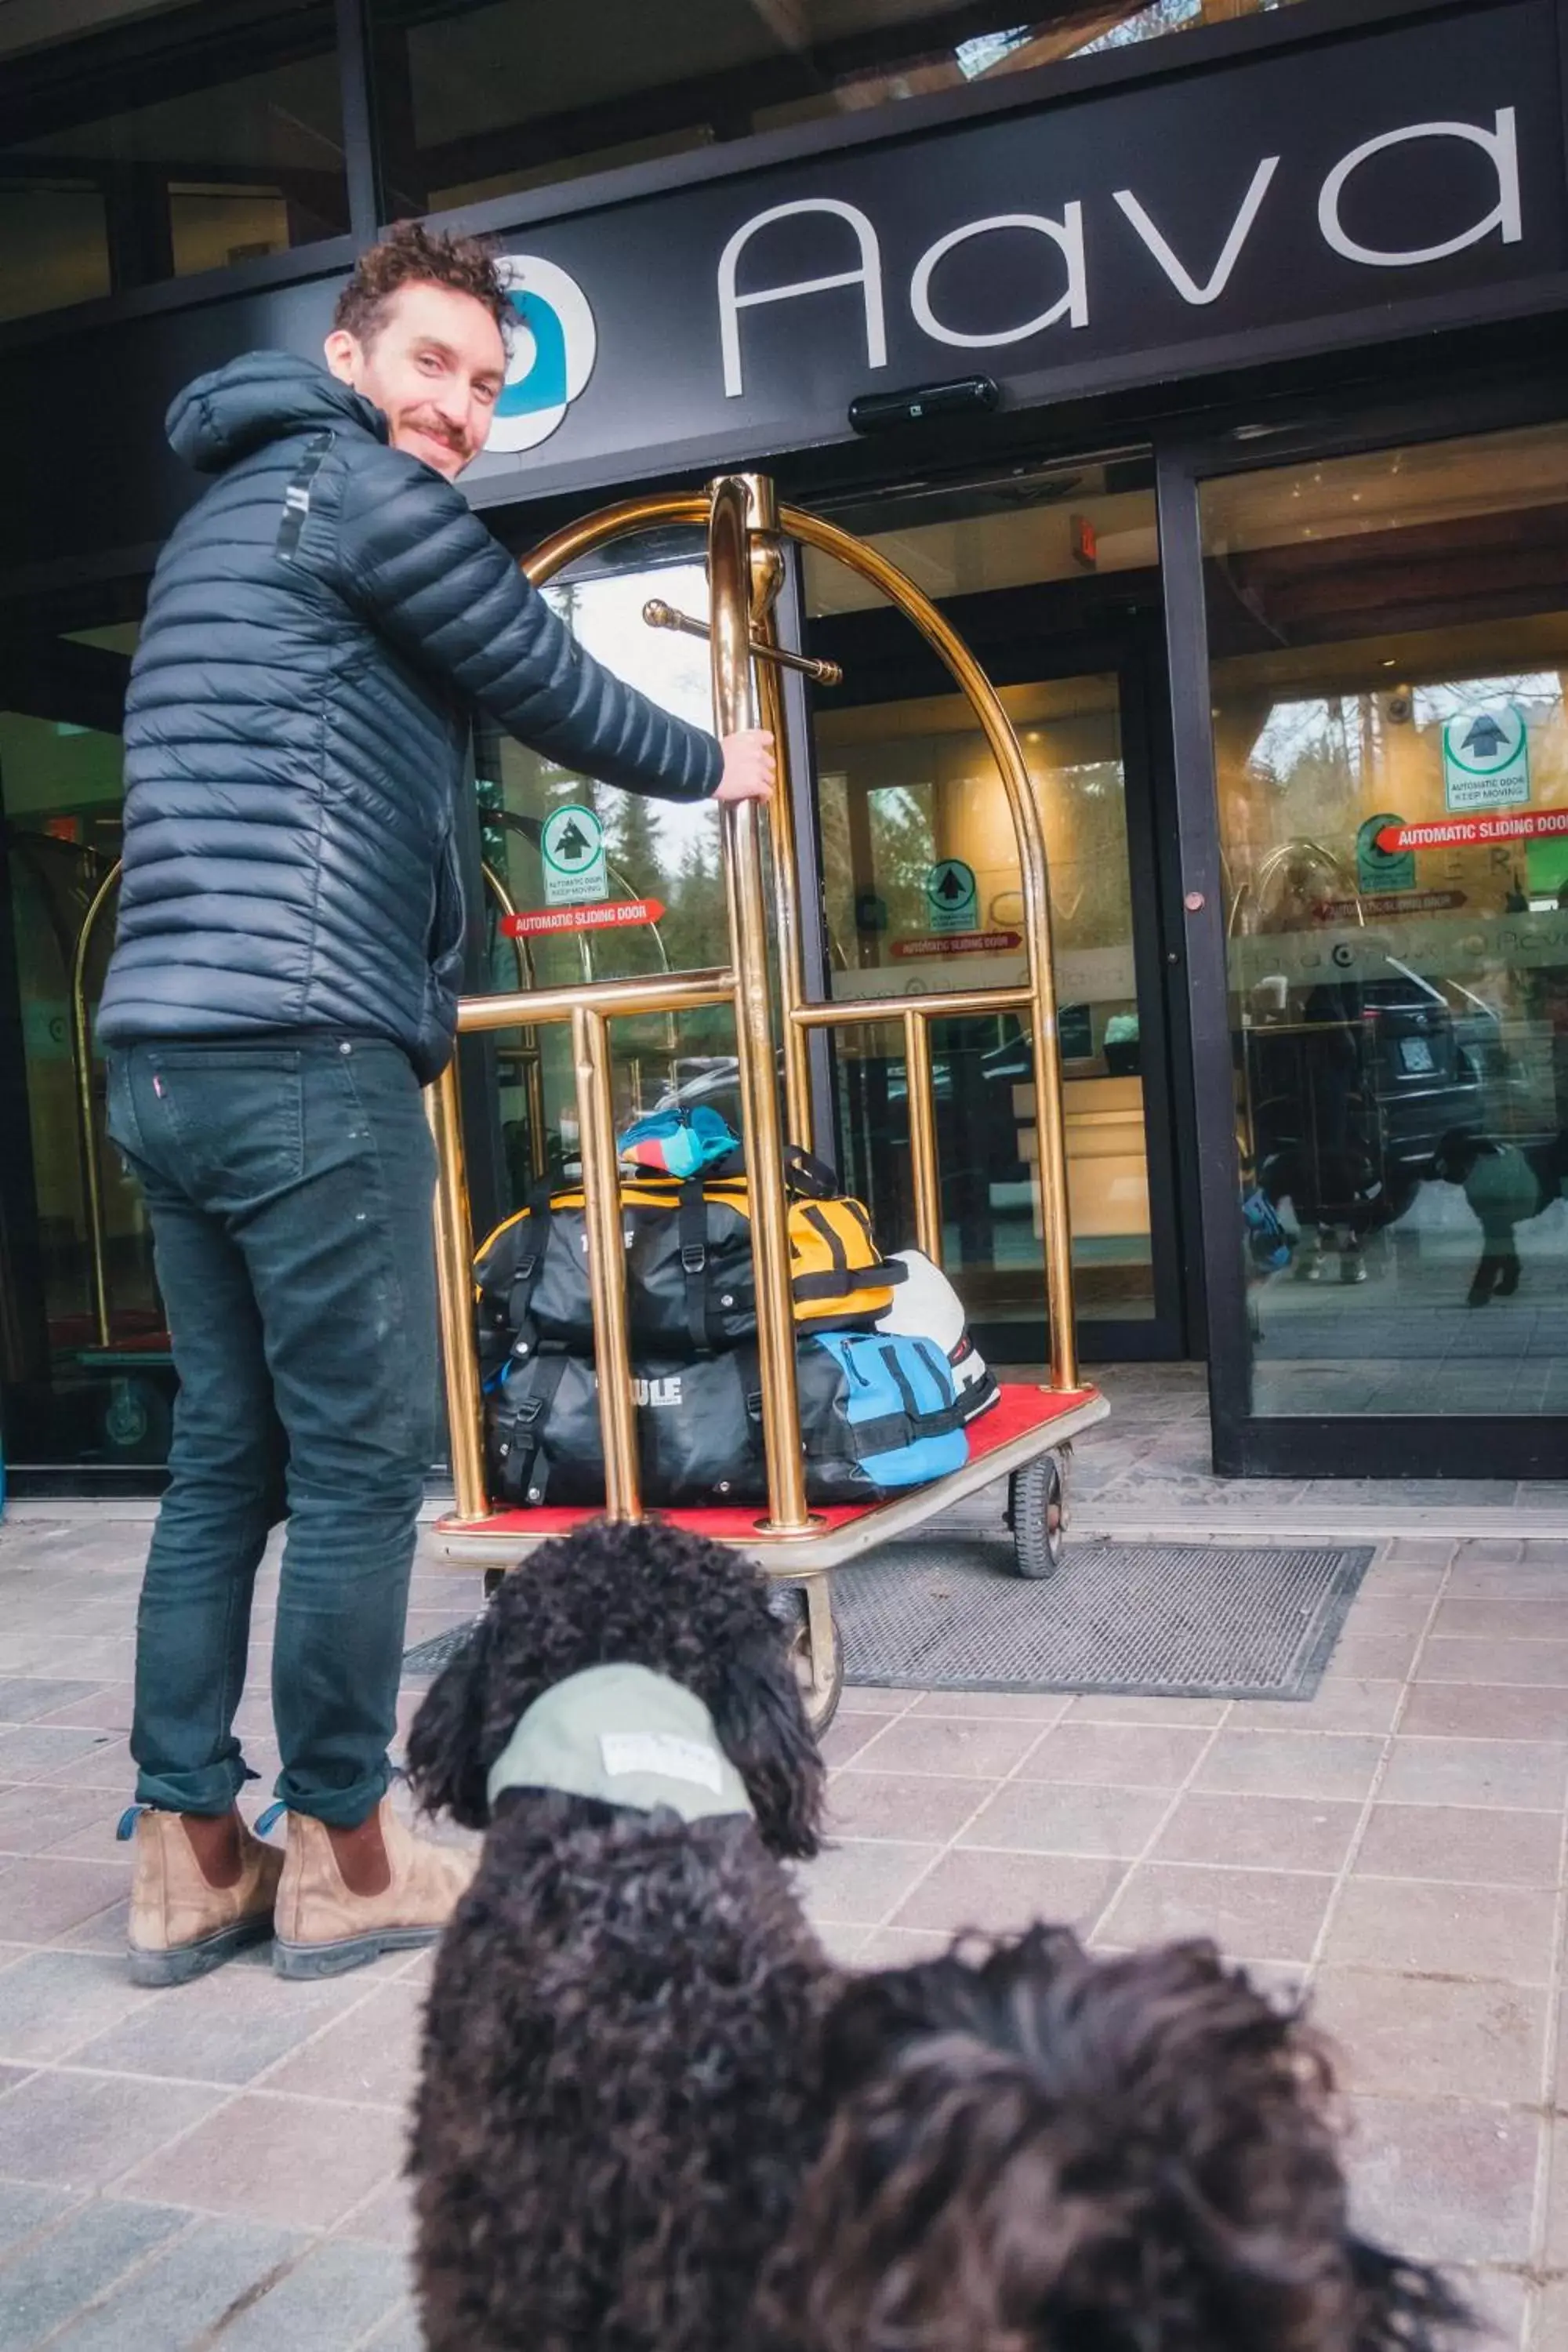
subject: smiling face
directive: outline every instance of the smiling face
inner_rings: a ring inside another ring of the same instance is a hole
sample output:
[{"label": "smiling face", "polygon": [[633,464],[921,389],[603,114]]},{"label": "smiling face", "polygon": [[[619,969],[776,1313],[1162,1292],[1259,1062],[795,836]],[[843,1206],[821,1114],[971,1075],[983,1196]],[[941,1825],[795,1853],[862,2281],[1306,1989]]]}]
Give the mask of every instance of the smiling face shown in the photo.
[{"label": "smiling face", "polygon": [[453,480],[484,448],[505,376],[508,356],[497,320],[487,305],[467,293],[426,281],[405,285],[389,299],[368,341],[341,327],[326,338],[325,355],[331,373],[372,402],[387,417],[390,443]]}]

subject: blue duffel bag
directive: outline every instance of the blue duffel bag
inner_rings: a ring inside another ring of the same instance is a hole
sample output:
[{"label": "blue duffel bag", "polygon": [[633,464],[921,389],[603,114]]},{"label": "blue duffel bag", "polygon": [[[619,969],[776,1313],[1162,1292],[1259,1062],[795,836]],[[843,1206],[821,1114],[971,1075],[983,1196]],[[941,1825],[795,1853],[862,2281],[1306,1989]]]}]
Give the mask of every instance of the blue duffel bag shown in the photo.
[{"label": "blue duffel bag", "polygon": [[907,1335],[841,1332],[816,1335],[797,1348],[797,1377],[808,1496],[815,1502],[862,1501],[947,1475],[965,1465],[970,1451],[963,1412],[946,1353],[934,1339]]}]

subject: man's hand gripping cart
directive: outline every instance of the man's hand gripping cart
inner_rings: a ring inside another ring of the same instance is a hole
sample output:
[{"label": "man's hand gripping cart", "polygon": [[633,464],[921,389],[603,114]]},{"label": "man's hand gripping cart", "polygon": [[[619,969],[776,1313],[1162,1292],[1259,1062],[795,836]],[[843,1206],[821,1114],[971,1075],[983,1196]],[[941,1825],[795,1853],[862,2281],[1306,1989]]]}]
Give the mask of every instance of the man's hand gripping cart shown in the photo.
[{"label": "man's hand gripping cart", "polygon": [[[525,563],[536,584],[610,541],[659,525],[707,526],[711,622],[705,626],[658,604],[646,608],[649,623],[709,636],[717,732],[768,726],[779,745],[780,783],[767,812],[752,801],[721,809],[730,952],[726,968],[468,999],[458,1015],[464,1034],[557,1022],[571,1025],[608,1518],[636,1520],[642,1513],[626,1298],[609,1037],[611,1020],[729,1005],[734,1015],[745,1160],[750,1184],[768,1507],[670,1510],[671,1520],[753,1553],[768,1574],[800,1591],[798,1653],[815,1723],[824,1727],[837,1706],[844,1673],[827,1581],[831,1571],[884,1542],[904,1538],[981,1488],[1007,1476],[1017,1566],[1027,1576],[1048,1576],[1058,1563],[1066,1517],[1064,1455],[1077,1434],[1107,1414],[1105,1400],[1080,1379],[1076,1360],[1059,1062],[1046,860],[1040,822],[1022,754],[996,691],[937,608],[873,549],[829,523],[776,502],[766,478],[731,475],[702,494],[653,494],[605,509],[550,539]],[[1005,1384],[998,1402],[970,1428],[971,1457],[960,1471],[883,1502],[808,1508],[799,1419],[770,934],[775,948],[785,1109],[792,1141],[814,1142],[807,1046],[812,1029],[901,1021],[905,1037],[916,1243],[940,1266],[942,1232],[931,1043],[931,1022],[1012,1010],[1033,1034],[1050,1376],[1047,1385]],[[861,1001],[810,1001],[805,988],[796,853],[780,670],[787,666],[835,683],[836,671],[778,646],[773,614],[788,538],[846,565],[906,614],[942,658],[973,709],[1006,787],[1022,878],[1026,975],[1022,983]],[[451,1067],[426,1097],[437,1150],[437,1251],[456,1507],[434,1530],[437,1552],[451,1564],[502,1571],[521,1566],[535,1545],[598,1514],[588,1507],[492,1508],[488,1491],[472,1305],[472,1253],[457,1076]],[[761,827],[772,824],[771,894],[765,881]]]}]

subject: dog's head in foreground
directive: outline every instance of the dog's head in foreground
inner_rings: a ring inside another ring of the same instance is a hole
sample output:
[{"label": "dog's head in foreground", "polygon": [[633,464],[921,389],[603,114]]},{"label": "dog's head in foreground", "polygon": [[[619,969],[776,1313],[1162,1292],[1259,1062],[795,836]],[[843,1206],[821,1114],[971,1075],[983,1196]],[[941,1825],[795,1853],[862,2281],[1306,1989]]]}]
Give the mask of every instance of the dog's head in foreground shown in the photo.
[{"label": "dog's head in foreground", "polygon": [[751,2352],[1435,2352],[1464,2331],[1465,2317],[1434,2273],[1375,2248],[1351,2230],[1324,2048],[1299,2017],[1276,2008],[1203,1942],[1097,1959],[1068,1931],[1036,1927],[1021,1937],[851,1982],[829,2020],[825,2071],[837,2102],[829,2137],[762,2288]]},{"label": "dog's head in foreground", "polygon": [[770,1611],[764,1578],[733,1553],[656,1519],[630,1527],[597,1522],[539,1548],[523,1571],[505,1580],[468,1646],[440,1675],[419,1710],[408,1743],[408,1772],[421,1804],[477,1830],[489,1826],[488,1775],[526,1710],[552,1687],[596,1665],[640,1666],[684,1686],[706,1706],[722,1749],[742,1776],[763,1843],[776,1855],[809,1859],[818,1849],[825,1772],[780,1624]]},{"label": "dog's head in foreground", "polygon": [[816,1853],[825,1777],[782,1625],[770,1612],[766,1580],[744,1557],[653,1520],[635,1527],[595,1523],[540,1548],[501,1588],[470,1643],[431,1688],[409,1738],[410,1775],[421,1802],[487,1834],[479,1871],[441,1944],[433,1977],[411,2153],[418,2218],[416,2267],[426,2343],[439,2352],[731,2352],[763,2260],[781,2237],[824,2123],[816,2025],[837,1984],[783,1863]]}]

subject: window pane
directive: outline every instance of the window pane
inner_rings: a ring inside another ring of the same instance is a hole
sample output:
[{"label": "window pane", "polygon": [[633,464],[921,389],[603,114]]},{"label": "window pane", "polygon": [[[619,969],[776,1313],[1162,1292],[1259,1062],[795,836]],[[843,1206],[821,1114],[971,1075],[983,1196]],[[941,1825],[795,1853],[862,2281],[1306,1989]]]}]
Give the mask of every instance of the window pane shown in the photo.
[{"label": "window pane", "polygon": [[[1050,677],[1075,596],[1102,573],[1152,575],[1160,557],[1148,457],[1131,451],[936,490],[896,491],[836,516],[944,607],[986,667],[1004,667],[1003,701],[1018,736],[1040,814],[1051,887],[1076,1294],[1081,1317],[1145,1322],[1155,1313],[1142,1047],[1135,974],[1120,679],[1111,672]],[[923,988],[1010,985],[1025,979],[1019,868],[1004,785],[968,703],[954,693],[897,695],[897,644],[914,645],[870,583],[810,551],[804,571],[813,648],[843,657],[845,686],[817,698],[814,722],[831,993],[868,1000]],[[1032,1044],[1015,1015],[935,1024],[932,1038],[946,1260],[974,1317],[987,1325],[1038,1323],[1044,1297]],[[902,1030],[870,1019],[836,1034],[840,1117],[847,1171],[887,1231],[908,1234],[912,1220]],[[952,869],[973,878],[969,904],[941,899]],[[866,635],[883,617],[893,633]]]},{"label": "window pane", "polygon": [[1237,1230],[1254,1283],[1254,1409],[1260,1413],[1568,1412],[1568,512],[1562,488],[1568,435],[1556,426],[1267,472],[1205,486],[1203,503],[1221,833],[1229,878],[1229,975],[1247,1206]]},{"label": "window pane", "polygon": [[51,176],[25,185],[0,178],[0,318],[26,316],[103,296],[110,291],[107,205],[103,194],[91,185]]},{"label": "window pane", "polygon": [[[495,992],[723,966],[729,953],[717,812],[711,804],[679,805],[619,791],[570,772],[505,736],[485,732],[477,743],[490,984]],[[546,587],[546,596],[588,651],[664,708],[704,729],[712,724],[709,652],[701,642],[647,626],[643,605],[653,595],[694,617],[706,617],[708,593],[701,534],[679,530],[659,533],[658,545],[626,540]],[[616,1021],[610,1031],[617,1125],[670,1102],[710,1101],[733,1125],[739,1121],[731,1015],[724,1010]],[[520,1206],[543,1173],[576,1178],[579,1145],[570,1028],[556,1023],[497,1037],[501,1121],[511,1206]],[[545,864],[543,831],[556,811],[588,807],[604,826],[605,900],[647,908],[652,918],[609,928],[544,930],[515,944],[501,927],[509,908],[545,922],[571,922]]]},{"label": "window pane", "polygon": [[1029,10],[1016,0],[956,8],[944,0],[683,0],[679,9],[651,9],[641,0],[590,0],[576,9],[541,9],[533,0],[504,0],[438,12],[408,0],[378,0],[381,113],[396,207],[437,210],[767,130],[995,80],[1029,68],[1209,24],[1268,13],[1289,0],[1061,0]]},{"label": "window pane", "polygon": [[[954,695],[818,715],[816,724],[826,923],[836,997],[868,998],[925,987],[986,987],[1023,982],[1021,880],[1003,783],[967,701]],[[1076,1293],[1080,1315],[1143,1319],[1154,1313],[1147,1158],[1117,677],[1095,675],[1002,690],[1035,786],[1046,841],[1053,903]],[[1044,1312],[1032,1044],[1015,1014],[934,1024],[932,1049],[947,1265],[976,1320],[1037,1322]],[[908,1105],[901,1030],[873,1021],[839,1034],[838,1078],[843,1132],[855,1180],[889,1232],[912,1228]],[[973,877],[973,909],[942,908],[937,896],[954,873]]]},{"label": "window pane", "polygon": [[[0,698],[0,1050],[26,1104],[26,1129],[0,1156],[0,1408],[10,1462],[156,1465],[166,1453],[174,1387],[142,1201],[104,1137],[101,1066],[91,1050],[79,1069],[73,1021],[73,963],[94,906],[82,975],[89,1030],[113,936],[114,896],[100,897],[121,848],[121,744],[111,717],[138,632],[134,623],[116,623],[10,654]],[[97,1181],[96,1200],[88,1181],[89,1155]],[[87,1083],[85,1149],[82,1079]]]},{"label": "window pane", "polygon": [[196,40],[185,9],[148,28],[146,54],[126,52],[124,27],[24,58],[11,69],[0,115],[0,317],[15,317],[311,243],[348,228],[339,79],[329,16],[299,5],[237,31],[220,44]]}]

